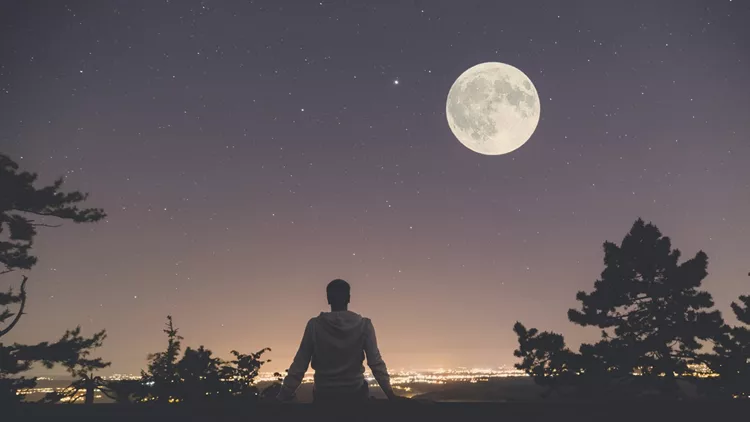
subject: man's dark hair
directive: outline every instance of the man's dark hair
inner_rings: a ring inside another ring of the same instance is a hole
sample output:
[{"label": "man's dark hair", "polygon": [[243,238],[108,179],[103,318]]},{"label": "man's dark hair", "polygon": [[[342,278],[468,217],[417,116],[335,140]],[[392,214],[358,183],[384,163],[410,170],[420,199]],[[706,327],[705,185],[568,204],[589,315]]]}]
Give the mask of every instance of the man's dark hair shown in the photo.
[{"label": "man's dark hair", "polygon": [[338,303],[343,302],[348,303],[350,296],[350,287],[349,283],[344,280],[340,279],[335,279],[328,284],[326,290],[329,303],[332,302],[336,302]]}]

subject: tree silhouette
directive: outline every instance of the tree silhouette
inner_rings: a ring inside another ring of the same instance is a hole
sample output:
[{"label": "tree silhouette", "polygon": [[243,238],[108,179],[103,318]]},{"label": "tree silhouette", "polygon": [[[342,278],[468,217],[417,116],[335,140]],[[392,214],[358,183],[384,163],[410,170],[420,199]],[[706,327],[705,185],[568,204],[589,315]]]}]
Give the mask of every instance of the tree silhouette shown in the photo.
[{"label": "tree silhouette", "polygon": [[[78,204],[86,200],[88,195],[77,191],[66,193],[61,191],[63,179],[59,178],[51,185],[41,188],[33,187],[38,176],[34,173],[19,170],[19,165],[6,155],[0,153],[0,234],[3,238],[0,242],[0,274],[6,274],[16,270],[29,270],[36,264],[37,258],[30,253],[38,227],[55,227],[49,223],[49,219],[61,219],[81,223],[96,222],[106,217],[105,213],[100,209],[89,208],[79,209]],[[0,292],[0,306],[4,307],[0,315],[0,324],[5,324],[9,319],[14,318],[0,330],[0,337],[6,334],[15,326],[22,315],[26,300],[25,284],[27,279],[24,275],[18,294],[11,289],[7,292]],[[8,306],[19,303],[19,310],[15,312],[11,311]]]},{"label": "tree silhouette", "polygon": [[178,397],[180,401],[196,402],[208,399],[213,399],[232,394],[227,385],[221,379],[220,368],[222,363],[221,359],[212,356],[212,352],[201,345],[196,349],[187,347],[181,360],[178,362],[176,367],[180,380]]},{"label": "tree silhouette", "polygon": [[148,356],[149,363],[148,368],[149,372],[142,372],[142,379],[146,384],[151,386],[148,397],[144,397],[141,399],[150,400],[156,400],[163,403],[167,402],[178,397],[178,387],[180,382],[180,378],[177,372],[177,361],[181,348],[181,343],[182,337],[178,335],[178,329],[174,327],[172,316],[168,314],[166,327],[163,331],[168,335],[168,342],[166,351],[154,353]]},{"label": "tree silhouette", "polygon": [[[610,242],[604,242],[604,268],[591,293],[580,292],[575,296],[581,303],[581,310],[572,309],[567,313],[571,322],[584,326],[594,326],[602,329],[602,339],[594,344],[582,344],[578,354],[568,351],[561,335],[526,328],[518,322],[514,329],[519,338],[519,348],[514,354],[524,360],[516,366],[531,375],[542,385],[575,384],[579,390],[594,394],[602,394],[617,386],[634,385],[644,388],[654,388],[665,394],[677,393],[676,378],[692,373],[692,364],[702,363],[706,359],[700,353],[701,341],[715,338],[724,324],[719,311],[710,311],[714,304],[710,294],[699,289],[702,281],[707,275],[708,256],[701,251],[693,258],[681,263],[679,250],[672,249],[670,239],[662,235],[656,226],[638,219],[619,246]],[[633,383],[621,383],[628,379]]]},{"label": "tree silhouette", "polygon": [[[103,210],[91,208],[80,209],[78,205],[87,199],[87,194],[76,191],[67,193],[61,191],[63,179],[58,179],[51,185],[40,188],[33,187],[37,179],[37,174],[19,170],[19,165],[6,155],[0,153],[0,276],[18,270],[29,270],[36,264],[37,258],[31,254],[31,249],[39,227],[55,227],[51,220],[68,220],[78,223],[97,222],[105,217]],[[80,329],[66,332],[59,341],[53,343],[43,342],[32,346],[16,344],[8,345],[0,344],[0,403],[19,401],[22,397],[15,394],[18,389],[34,387],[35,378],[28,379],[17,375],[28,370],[36,360],[47,367],[77,359],[80,353],[86,350],[87,344],[95,339],[85,339],[80,336]],[[26,285],[28,278],[23,275],[17,292],[11,287],[6,291],[0,291],[0,338],[16,327],[24,312],[27,300]]]},{"label": "tree silhouette", "polygon": [[265,360],[261,360],[264,353],[272,351],[270,348],[264,348],[257,352],[248,354],[242,354],[235,350],[230,351],[234,359],[225,363],[222,369],[222,378],[230,384],[231,395],[235,397],[242,397],[248,399],[255,399],[259,398],[260,393],[255,385],[255,381],[263,364],[270,362],[270,359]]},{"label": "tree silhouette", "polygon": [[[0,390],[0,402],[16,402],[24,397],[16,395],[16,391],[21,388],[30,388],[35,386],[35,379],[13,376],[29,370],[34,362],[40,362],[45,368],[52,368],[56,363],[60,363],[67,367],[75,366],[77,362],[86,361],[91,349],[98,347],[106,336],[104,329],[90,338],[81,337],[79,326],[73,330],[69,330],[57,341],[53,343],[44,342],[34,345],[26,345],[14,344],[8,347],[0,347],[0,361],[3,371],[0,381],[0,385],[4,389]],[[101,362],[95,359],[87,362]]]},{"label": "tree silhouette", "polygon": [[738,304],[732,301],[731,307],[737,319],[741,322],[747,325],[750,325],[750,296],[743,295],[738,298],[743,304]]},{"label": "tree silhouette", "polygon": [[740,304],[732,302],[731,307],[738,321],[746,326],[731,327],[726,324],[714,340],[714,354],[704,356],[706,363],[713,372],[719,375],[719,379],[709,379],[708,394],[725,397],[744,398],[750,398],[750,326],[750,296],[739,296]]},{"label": "tree silhouette", "polygon": [[679,264],[680,250],[672,249],[670,239],[662,235],[656,226],[638,219],[619,246],[609,242],[604,243],[604,260],[605,268],[591,293],[579,292],[576,297],[582,304],[582,310],[571,309],[568,313],[570,321],[583,326],[594,326],[603,329],[603,339],[599,345],[610,365],[618,371],[638,372],[654,386],[665,392],[673,392],[677,388],[675,378],[691,372],[689,365],[699,362],[700,341],[712,338],[723,323],[719,311],[707,311],[714,305],[710,293],[698,290],[707,274],[708,256],[701,251],[693,258]]},{"label": "tree silhouette", "polygon": [[[66,398],[70,403],[74,403],[83,398],[85,404],[93,404],[96,390],[103,390],[107,383],[100,377],[95,375],[95,371],[111,366],[111,362],[106,362],[99,358],[89,358],[93,349],[101,347],[106,336],[105,330],[95,334],[91,339],[86,339],[86,345],[74,360],[64,361],[63,364],[71,375],[75,378],[70,386],[60,393],[50,393],[46,396],[45,401],[50,402],[55,402]],[[81,328],[77,328],[75,335],[79,334]],[[83,390],[83,394],[79,393]]]},{"label": "tree silhouette", "polygon": [[107,381],[105,380],[99,388],[102,393],[117,403],[122,404],[126,404],[131,403],[139,398],[146,397],[147,395],[146,387],[141,380],[113,380]]},{"label": "tree silhouette", "polygon": [[580,356],[570,351],[566,346],[562,335],[549,332],[539,332],[536,328],[527,329],[520,322],[516,322],[513,328],[518,337],[519,348],[514,351],[514,356],[521,358],[523,362],[515,364],[516,368],[524,371],[533,378],[538,385],[549,387],[542,395],[546,396],[554,392],[559,392],[562,386],[574,384],[574,380],[581,370],[580,365]]},{"label": "tree silhouette", "polygon": [[197,348],[187,347],[181,358],[180,354],[182,337],[178,335],[178,330],[174,326],[171,316],[169,316],[165,331],[168,337],[167,351],[149,355],[149,372],[142,371],[141,384],[147,386],[145,391],[130,393],[140,401],[156,401],[161,403],[174,402],[198,402],[210,400],[243,399],[258,400],[259,392],[255,384],[261,366],[271,360],[262,360],[262,355],[272,349],[265,348],[255,353],[245,354],[232,350],[233,360],[227,361],[214,357],[212,351],[201,345]]},{"label": "tree silhouette", "polygon": [[260,398],[266,400],[275,400],[281,390],[284,376],[278,372],[274,372],[273,375],[276,379],[274,382],[262,390],[260,394]]}]

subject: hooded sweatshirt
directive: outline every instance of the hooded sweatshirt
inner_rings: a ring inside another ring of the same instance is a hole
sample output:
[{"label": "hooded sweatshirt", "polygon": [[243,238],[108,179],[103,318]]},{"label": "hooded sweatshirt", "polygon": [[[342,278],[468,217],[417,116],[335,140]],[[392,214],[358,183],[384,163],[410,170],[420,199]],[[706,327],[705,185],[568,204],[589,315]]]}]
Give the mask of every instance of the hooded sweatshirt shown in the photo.
[{"label": "hooded sweatshirt", "polygon": [[389,395],[392,391],[387,369],[378,349],[374,328],[371,320],[353,312],[348,311],[324,312],[308,321],[299,349],[284,381],[279,395],[283,398],[291,397],[299,386],[311,361],[314,372],[314,388],[319,391],[336,392],[352,391],[362,387],[364,380],[364,360],[366,355],[367,363],[379,385]]}]

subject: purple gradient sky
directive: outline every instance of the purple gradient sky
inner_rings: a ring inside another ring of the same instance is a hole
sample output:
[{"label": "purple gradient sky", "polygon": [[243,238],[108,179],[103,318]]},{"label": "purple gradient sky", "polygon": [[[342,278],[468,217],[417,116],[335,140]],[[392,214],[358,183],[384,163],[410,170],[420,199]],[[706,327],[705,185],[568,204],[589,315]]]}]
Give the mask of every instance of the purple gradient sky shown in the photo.
[{"label": "purple gradient sky", "polygon": [[[106,208],[110,218],[96,226],[66,226],[41,232],[36,247],[40,262],[30,275],[28,314],[6,340],[28,342],[50,340],[79,323],[87,333],[105,327],[110,335],[100,354],[113,362],[110,372],[137,372],[146,365],[146,355],[166,346],[161,324],[172,313],[187,345],[205,345],[223,357],[232,349],[248,352],[270,345],[271,369],[285,369],[296,350],[306,320],[326,308],[324,286],[338,276],[353,283],[352,309],[373,318],[384,357],[390,368],[513,364],[513,322],[564,332],[570,346],[598,337],[598,330],[576,327],[565,318],[578,289],[590,290],[602,267],[602,242],[621,240],[637,216],[656,223],[688,257],[703,248],[711,259],[705,284],[722,310],[740,293],[749,293],[750,153],[750,1],[572,1],[568,2],[392,1],[366,6],[364,1],[103,1],[33,2],[10,0],[0,6],[3,45],[0,66],[0,149],[47,181],[65,174],[67,187],[91,192],[90,205]],[[495,60],[517,66],[531,78],[541,96],[541,121],[530,142],[510,155],[490,157],[471,152],[454,139],[445,119],[445,98],[454,79],[470,66]]]}]

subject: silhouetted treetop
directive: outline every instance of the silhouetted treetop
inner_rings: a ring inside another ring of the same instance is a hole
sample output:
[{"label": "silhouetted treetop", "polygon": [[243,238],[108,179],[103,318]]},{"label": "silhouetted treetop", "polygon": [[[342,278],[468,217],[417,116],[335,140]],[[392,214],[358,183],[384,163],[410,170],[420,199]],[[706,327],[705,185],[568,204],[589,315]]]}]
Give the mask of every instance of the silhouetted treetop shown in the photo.
[{"label": "silhouetted treetop", "polygon": [[163,330],[167,335],[168,339],[167,348],[164,352],[159,352],[148,355],[149,363],[148,368],[148,372],[142,372],[142,377],[144,381],[153,385],[152,392],[152,397],[162,402],[166,402],[171,398],[177,396],[176,387],[179,380],[179,376],[177,372],[177,362],[181,349],[181,343],[182,337],[178,335],[178,329],[174,326],[171,314],[167,318],[166,326]]},{"label": "silhouetted treetop", "polygon": [[719,310],[708,311],[714,304],[709,292],[698,290],[707,274],[708,257],[702,250],[691,259],[679,264],[680,251],[672,248],[670,239],[662,234],[656,226],[638,219],[619,246],[608,241],[604,245],[604,269],[599,280],[594,283],[594,292],[579,292],[576,297],[582,304],[581,310],[571,309],[568,314],[570,321],[583,326],[595,326],[614,331],[604,333],[605,338],[612,337],[616,339],[622,357],[631,356],[639,359],[629,359],[629,364],[635,363],[635,369],[656,375],[666,375],[667,381],[672,378],[674,373],[685,373],[689,371],[688,364],[696,362],[697,352],[702,346],[699,341],[711,338],[723,323]]},{"label": "silhouetted treetop", "polygon": [[[707,274],[708,256],[701,250],[692,258],[680,263],[681,251],[672,248],[671,240],[662,234],[656,226],[637,219],[619,245],[611,242],[604,242],[604,269],[591,292],[578,291],[576,298],[581,304],[581,308],[568,310],[569,321],[582,326],[595,326],[602,330],[602,339],[594,344],[582,344],[578,354],[568,351],[560,335],[525,328],[518,323],[514,329],[519,338],[519,347],[515,355],[524,359],[519,367],[537,378],[560,378],[561,368],[565,368],[562,373],[575,373],[572,369],[580,369],[570,380],[595,392],[609,380],[633,379],[633,375],[639,375],[636,382],[644,389],[653,388],[672,395],[676,390],[675,378],[691,374],[697,364],[703,361],[699,351],[702,347],[701,341],[714,339],[722,330],[723,321],[719,311],[711,309],[714,305],[711,295],[699,289]],[[733,303],[735,310],[744,316],[745,309]]]},{"label": "silhouetted treetop", "polygon": [[37,361],[47,368],[51,368],[56,364],[61,364],[67,368],[72,367],[80,362],[95,365],[100,362],[101,358],[88,359],[91,349],[100,347],[106,336],[105,330],[96,333],[90,338],[82,337],[80,326],[72,330],[67,330],[63,336],[56,342],[42,342],[35,345],[26,345],[14,344],[14,352],[11,360],[3,360],[3,362],[14,362],[13,368],[3,365],[3,369],[11,373],[17,373],[27,370],[33,362]]},{"label": "silhouetted treetop", "polygon": [[[47,393],[44,402],[57,402],[64,398],[74,403],[81,399],[87,404],[93,404],[96,390],[103,390],[107,383],[100,377],[95,375],[96,371],[110,366],[112,362],[106,362],[101,358],[90,358],[93,349],[100,347],[106,337],[106,333],[103,329],[88,340],[79,336],[80,329],[78,328],[72,332],[65,333],[64,340],[71,339],[72,350],[79,353],[66,353],[62,362],[68,372],[74,377],[74,381],[67,388],[60,392]],[[79,394],[82,390],[84,395]]]},{"label": "silhouetted treetop", "polygon": [[594,283],[594,292],[578,292],[576,297],[582,304],[582,310],[570,309],[569,314],[570,321],[584,326],[593,325],[602,328],[614,327],[616,335],[637,331],[639,336],[647,335],[648,329],[663,328],[677,328],[688,324],[692,329],[709,328],[711,324],[721,321],[719,311],[709,312],[700,311],[713,306],[713,300],[708,292],[697,290],[707,273],[708,256],[701,250],[691,259],[679,264],[680,251],[671,247],[670,238],[662,236],[658,228],[639,219],[619,246],[609,242],[604,243],[605,267],[600,279]]},{"label": "silhouetted treetop", "polygon": [[34,184],[37,180],[37,174],[19,170],[19,165],[6,155],[0,154],[0,234],[8,233],[7,240],[0,241],[0,263],[5,268],[0,268],[0,272],[6,272],[15,269],[30,269],[36,262],[36,258],[29,253],[34,237],[37,233],[36,228],[42,226],[49,226],[46,217],[53,217],[80,223],[99,221],[107,216],[102,209],[94,208],[79,208],[78,204],[86,200],[89,195],[76,191],[62,192],[63,178],[59,178],[51,185],[36,189]]},{"label": "silhouetted treetop", "polygon": [[24,397],[16,394],[17,389],[30,388],[36,384],[35,379],[26,379],[17,375],[29,370],[35,362],[40,362],[45,368],[51,368],[56,364],[63,364],[67,369],[75,368],[80,363],[90,368],[106,366],[110,364],[98,358],[93,359],[89,358],[92,349],[100,347],[107,333],[103,330],[88,338],[82,336],[80,326],[68,331],[56,342],[43,342],[33,345],[12,344],[6,347],[0,342],[0,403],[18,401]]},{"label": "silhouetted treetop", "polygon": [[[63,178],[58,179],[50,185],[39,188],[34,186],[37,180],[37,174],[19,170],[19,165],[8,156],[0,153],[0,275],[19,269],[28,271],[36,264],[37,258],[30,252],[39,227],[54,227],[49,220],[62,219],[79,223],[100,221],[106,214],[99,208],[79,208],[79,204],[87,199],[87,194],[76,191],[62,192]],[[47,368],[59,362],[67,366],[79,362],[91,367],[103,364],[101,360],[88,358],[90,349],[99,346],[106,335],[103,331],[88,339],[80,336],[80,328],[68,331],[55,343],[44,342],[33,345],[5,345],[0,342],[0,402],[17,401],[24,398],[16,393],[19,389],[35,386],[35,379],[26,379],[17,375],[31,368],[33,362],[40,362]],[[14,329],[24,313],[27,299],[26,286],[28,278],[23,275],[18,290],[11,288],[0,292],[0,338]]]},{"label": "silhouetted treetop", "polygon": [[739,296],[740,304],[732,301],[731,306],[735,315],[742,325],[736,326],[725,325],[716,335],[713,340],[714,344],[714,354],[704,354],[703,358],[713,372],[719,375],[719,379],[710,379],[706,389],[708,393],[722,397],[745,398],[750,398],[750,326],[750,296]]},{"label": "silhouetted treetop", "polygon": [[580,373],[580,356],[569,350],[566,346],[562,335],[546,331],[540,332],[534,328],[527,329],[522,323],[516,322],[513,329],[518,337],[519,347],[514,352],[514,356],[522,359],[521,363],[515,364],[516,369],[522,370],[532,377],[537,384],[548,387],[545,395],[549,394],[563,385],[572,383],[572,379]]},{"label": "silhouetted treetop", "polygon": [[738,304],[735,302],[731,302],[731,307],[737,319],[741,322],[745,324],[750,325],[750,296],[744,295],[738,297],[742,304]]},{"label": "silhouetted treetop", "polygon": [[671,248],[670,238],[662,236],[658,228],[639,219],[619,246],[610,242],[604,242],[604,260],[605,268],[600,277],[594,284],[594,291],[590,293],[578,292],[576,299],[582,302],[582,311],[571,309],[568,314],[571,321],[581,325],[593,325],[604,328],[621,326],[642,316],[642,312],[662,304],[661,300],[678,296],[694,309],[714,306],[710,294],[695,290],[707,275],[708,256],[700,250],[692,260],[677,264],[681,254],[679,250]]},{"label": "silhouetted treetop", "polygon": [[142,383],[147,387],[140,393],[140,401],[175,402],[191,402],[222,399],[246,399],[257,400],[261,394],[255,384],[261,366],[270,360],[261,360],[264,353],[271,350],[267,347],[255,353],[243,354],[234,350],[231,352],[235,359],[226,361],[214,356],[212,351],[201,345],[197,348],[187,347],[179,359],[182,338],[178,334],[178,330],[174,326],[171,316],[168,316],[167,326],[164,331],[168,338],[167,351],[149,354],[149,372],[142,371]]}]

